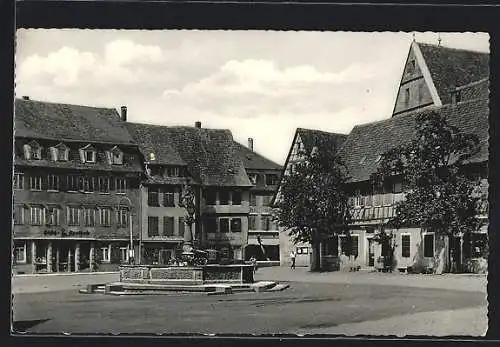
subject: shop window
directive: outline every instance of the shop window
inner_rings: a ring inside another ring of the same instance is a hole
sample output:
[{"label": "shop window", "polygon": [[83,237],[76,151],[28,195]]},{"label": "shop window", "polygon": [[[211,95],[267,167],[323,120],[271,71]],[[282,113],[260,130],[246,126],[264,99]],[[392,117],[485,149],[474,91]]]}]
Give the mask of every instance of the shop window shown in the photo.
[{"label": "shop window", "polygon": [[411,236],[408,234],[404,234],[402,235],[401,236],[401,248],[402,254],[401,254],[403,258],[408,258],[410,257],[411,245]]},{"label": "shop window", "polygon": [[434,242],[435,242],[434,238],[434,234],[425,234],[424,237],[424,257],[430,258],[434,257]]}]

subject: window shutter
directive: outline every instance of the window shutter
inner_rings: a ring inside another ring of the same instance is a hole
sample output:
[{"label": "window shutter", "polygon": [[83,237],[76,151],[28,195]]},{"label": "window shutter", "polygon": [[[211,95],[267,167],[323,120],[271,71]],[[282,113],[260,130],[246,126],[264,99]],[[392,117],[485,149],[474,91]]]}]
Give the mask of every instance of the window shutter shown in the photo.
[{"label": "window shutter", "polygon": [[29,160],[30,158],[31,160],[31,147],[29,145],[25,144],[23,147],[24,154],[24,158]]},{"label": "window shutter", "polygon": [[85,163],[85,151],[81,149],[79,149],[80,159],[81,162],[84,163]]}]

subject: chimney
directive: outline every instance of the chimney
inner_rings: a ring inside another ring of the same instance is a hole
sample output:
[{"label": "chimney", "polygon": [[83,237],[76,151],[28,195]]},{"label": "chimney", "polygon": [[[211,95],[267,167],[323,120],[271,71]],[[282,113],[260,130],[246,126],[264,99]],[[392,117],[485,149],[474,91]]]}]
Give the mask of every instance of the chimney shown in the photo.
[{"label": "chimney", "polygon": [[28,96],[22,96],[22,99],[25,100],[30,100],[30,97]]},{"label": "chimney", "polygon": [[253,138],[248,138],[248,147],[253,153],[253,140],[254,142]]},{"label": "chimney", "polygon": [[196,121],[195,123],[195,127],[197,128],[201,128],[201,122],[200,121]]},{"label": "chimney", "polygon": [[121,120],[124,122],[128,121],[127,120],[127,107],[125,106],[121,106]]}]

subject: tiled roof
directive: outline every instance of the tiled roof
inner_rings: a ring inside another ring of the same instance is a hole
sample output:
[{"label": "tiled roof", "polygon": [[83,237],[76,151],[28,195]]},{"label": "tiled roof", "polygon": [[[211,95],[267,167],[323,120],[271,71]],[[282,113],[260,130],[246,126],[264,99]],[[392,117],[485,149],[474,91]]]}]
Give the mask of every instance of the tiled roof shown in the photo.
[{"label": "tiled roof", "polygon": [[20,99],[15,99],[15,137],[23,137],[45,139],[55,139],[63,141],[74,141],[122,144],[129,144],[133,143],[132,139],[115,109],[84,106],[54,103]]},{"label": "tiled roof", "polygon": [[[409,143],[414,138],[415,130],[415,118],[418,113],[430,113],[431,109],[381,121],[355,126],[349,135],[339,153],[345,161],[349,172],[351,182],[356,182],[368,180],[371,174],[375,172],[378,166],[377,159],[384,152],[392,148]],[[481,143],[481,149],[469,162],[483,162],[488,160],[488,149],[489,127],[488,118],[489,114],[488,99],[483,99],[462,102],[452,105],[450,104],[434,109],[446,118],[449,124],[456,126],[463,132],[477,135]]]},{"label": "tiled roof", "polygon": [[317,130],[310,129],[298,128],[297,133],[300,137],[306,151],[311,151],[318,141],[325,141],[330,144],[335,148],[340,148],[348,135]]},{"label": "tiled roof", "polygon": [[[189,173],[195,181],[207,186],[252,186],[247,176],[241,159],[238,154],[232,135],[229,130],[176,126],[169,126],[134,124],[128,124],[129,129],[136,129],[132,132],[136,141],[141,142],[140,147],[144,146],[148,152],[152,144],[134,136],[139,136],[151,139],[156,139],[162,143],[160,147],[167,151],[162,155],[158,149],[154,151],[156,158],[160,157],[165,164],[173,163],[168,161],[171,157],[173,162],[187,164]],[[149,131],[154,132],[154,137],[145,135]],[[158,144],[154,143],[154,148],[158,148]],[[135,131],[140,127],[141,131]]]},{"label": "tiled roof", "polygon": [[149,161],[149,155],[154,152],[155,160],[150,162],[152,163],[167,165],[185,166],[186,163],[179,154],[171,145],[171,139],[167,136],[165,136],[165,127],[150,124],[130,123],[124,123],[130,134],[137,144],[146,161]]},{"label": "tiled roof", "polygon": [[481,79],[489,77],[489,54],[485,53],[452,48],[422,43],[417,43],[420,49],[430,72],[431,76],[443,105],[450,102],[450,91],[458,86],[462,86]]},{"label": "tiled roof", "polygon": [[237,150],[245,168],[247,169],[264,170],[281,170],[282,166],[249,149],[249,148],[235,141],[234,142],[235,146]]}]

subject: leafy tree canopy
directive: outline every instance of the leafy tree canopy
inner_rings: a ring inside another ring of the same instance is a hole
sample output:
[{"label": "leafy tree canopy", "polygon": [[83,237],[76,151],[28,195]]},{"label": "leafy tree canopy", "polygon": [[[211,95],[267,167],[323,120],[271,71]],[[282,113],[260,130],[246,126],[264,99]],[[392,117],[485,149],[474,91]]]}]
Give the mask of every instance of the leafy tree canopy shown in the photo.
[{"label": "leafy tree canopy", "polygon": [[300,162],[293,163],[293,172],[284,175],[275,205],[275,216],[279,225],[287,230],[293,242],[308,242],[314,245],[324,237],[335,235],[347,230],[347,225],[350,218],[348,206],[348,197],[344,189],[347,178],[346,168],[340,158],[335,155],[335,148],[329,141],[318,140],[310,152],[303,151],[299,154],[301,158]]},{"label": "leafy tree canopy", "polygon": [[396,216],[390,220],[388,224],[396,228],[418,226],[426,229],[430,229],[442,235],[456,235],[461,232],[468,232],[477,230],[481,224],[477,218],[480,198],[474,194],[477,184],[466,176],[463,169],[466,160],[472,156],[479,148],[479,141],[477,136],[463,133],[457,128],[448,124],[442,116],[435,112],[420,114],[416,116],[415,136],[409,143],[392,149],[383,154],[378,170],[372,177],[374,184],[382,184],[388,176],[401,176],[405,189],[405,199],[396,205]]}]

